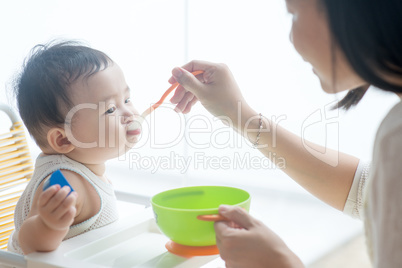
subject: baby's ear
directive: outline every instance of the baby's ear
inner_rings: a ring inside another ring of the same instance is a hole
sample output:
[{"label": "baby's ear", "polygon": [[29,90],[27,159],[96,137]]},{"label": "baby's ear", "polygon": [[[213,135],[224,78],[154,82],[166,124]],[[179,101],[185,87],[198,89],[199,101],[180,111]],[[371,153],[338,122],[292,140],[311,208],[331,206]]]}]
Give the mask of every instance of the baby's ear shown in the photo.
[{"label": "baby's ear", "polygon": [[75,147],[68,139],[65,130],[62,128],[52,128],[48,131],[47,136],[47,140],[52,149],[61,154],[66,154],[72,151]]}]

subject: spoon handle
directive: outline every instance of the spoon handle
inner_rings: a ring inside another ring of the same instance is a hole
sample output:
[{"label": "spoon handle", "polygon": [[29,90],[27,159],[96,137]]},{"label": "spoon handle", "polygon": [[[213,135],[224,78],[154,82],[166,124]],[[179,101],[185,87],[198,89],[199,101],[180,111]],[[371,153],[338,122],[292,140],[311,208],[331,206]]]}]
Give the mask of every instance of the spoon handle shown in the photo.
[{"label": "spoon handle", "polygon": [[[150,114],[163,103],[167,96],[179,86],[179,84],[180,83],[176,82],[169,87],[162,96],[160,100],[154,104],[142,113],[141,116],[144,118]],[[195,71],[191,73],[195,76],[199,74],[203,73],[203,71]]]},{"label": "spoon handle", "polygon": [[199,215],[198,214],[197,219],[204,221],[228,221],[230,220],[225,217],[219,214],[212,214],[210,215]]}]

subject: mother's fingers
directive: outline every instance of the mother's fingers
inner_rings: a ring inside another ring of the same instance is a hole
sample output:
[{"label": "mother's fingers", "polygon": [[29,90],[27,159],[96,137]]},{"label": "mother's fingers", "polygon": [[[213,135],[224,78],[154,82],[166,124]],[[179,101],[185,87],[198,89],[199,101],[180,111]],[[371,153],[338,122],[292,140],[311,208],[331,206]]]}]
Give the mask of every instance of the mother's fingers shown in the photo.
[{"label": "mother's fingers", "polygon": [[194,95],[190,92],[186,92],[182,98],[177,104],[175,108],[175,111],[180,112],[184,112],[184,111],[187,106],[191,101],[194,97]]},{"label": "mother's fingers", "polygon": [[190,112],[193,105],[194,106],[198,101],[198,99],[194,96],[193,98],[187,105],[184,109],[183,112],[183,114],[186,114]]},{"label": "mother's fingers", "polygon": [[[179,103],[184,96],[184,95],[187,91],[186,90],[182,85],[178,85],[177,89],[175,90],[174,94],[171,99],[170,98],[171,103],[175,104]],[[201,83],[205,83],[204,76],[203,78],[203,73],[196,75],[196,77]],[[171,84],[175,83],[175,79],[174,82]]]},{"label": "mother's fingers", "polygon": [[240,207],[236,206],[231,206],[221,205],[219,208],[219,213],[230,220],[237,224],[237,226],[247,229],[251,228],[255,223],[255,219],[244,209]]},{"label": "mother's fingers", "polygon": [[231,226],[231,222],[229,221],[216,221],[214,224],[214,226],[216,234],[217,239],[221,237],[222,235],[226,235],[232,228]]},{"label": "mother's fingers", "polygon": [[180,102],[186,93],[186,91],[180,84],[175,91],[173,96],[170,100],[171,103],[176,104]]},{"label": "mother's fingers", "polygon": [[205,61],[197,60],[193,60],[182,66],[183,69],[185,69],[190,72],[197,71],[199,70],[204,71],[211,67],[215,65],[215,64]]},{"label": "mother's fingers", "polygon": [[[204,61],[194,60],[190,62],[189,62],[181,67],[182,68],[190,72],[199,71],[204,71],[204,73],[207,69],[214,68],[214,64]],[[176,80],[173,76],[169,78],[168,82],[172,84],[178,81]],[[204,77],[203,76],[203,74],[200,74],[196,76],[202,82],[203,82],[200,78]]]}]

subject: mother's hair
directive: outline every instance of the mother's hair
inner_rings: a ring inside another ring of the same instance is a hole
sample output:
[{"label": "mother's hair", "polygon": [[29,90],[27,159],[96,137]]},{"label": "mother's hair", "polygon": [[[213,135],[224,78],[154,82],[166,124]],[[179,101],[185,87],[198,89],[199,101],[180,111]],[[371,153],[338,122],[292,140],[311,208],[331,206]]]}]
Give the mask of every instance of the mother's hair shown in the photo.
[{"label": "mother's hair", "polygon": [[[402,93],[402,49],[402,0],[320,0],[326,11],[328,17],[330,30],[332,34],[334,45],[339,46],[344,53],[350,64],[356,73],[369,84],[386,91]],[[360,101],[368,87],[363,87],[351,91],[338,103],[338,107],[347,109],[356,104]]]}]

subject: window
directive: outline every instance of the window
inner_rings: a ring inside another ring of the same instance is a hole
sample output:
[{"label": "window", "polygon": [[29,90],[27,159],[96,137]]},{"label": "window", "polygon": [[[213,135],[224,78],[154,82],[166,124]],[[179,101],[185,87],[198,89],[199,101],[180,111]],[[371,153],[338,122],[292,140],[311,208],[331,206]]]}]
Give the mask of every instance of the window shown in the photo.
[{"label": "window", "polygon": [[[248,1],[216,0],[193,1],[187,0],[159,0],[81,1],[77,0],[61,1],[42,0],[26,1],[4,1],[0,4],[2,32],[2,43],[0,71],[1,84],[10,86],[10,81],[31,48],[36,44],[59,38],[85,40],[90,46],[107,53],[123,70],[132,92],[132,100],[140,112],[158,100],[167,87],[172,68],[193,59],[199,59],[226,63],[232,71],[246,99],[252,107],[291,131],[310,140],[357,156],[364,159],[370,159],[375,133],[382,118],[397,99],[390,95],[371,90],[357,108],[347,113],[335,111],[326,114],[325,108],[341,96],[329,95],[321,90],[318,79],[311,73],[311,67],[298,56],[289,41],[290,19],[286,13],[284,1],[252,0]],[[239,136],[214,119],[198,103],[190,115],[184,116],[174,113],[172,105],[166,104],[149,117],[145,126],[144,139],[124,157],[108,163],[108,174],[117,187],[126,191],[148,195],[170,188],[196,184],[221,184],[241,187],[251,192],[253,197],[252,208],[254,213],[282,236],[307,264],[360,230],[360,224],[353,222],[314,199]],[[1,89],[0,101],[7,102],[9,98],[5,90]],[[32,142],[32,149],[34,156],[40,152]],[[328,234],[329,226],[338,226],[337,230]],[[309,246],[303,244],[307,240],[316,242]]]}]

